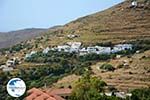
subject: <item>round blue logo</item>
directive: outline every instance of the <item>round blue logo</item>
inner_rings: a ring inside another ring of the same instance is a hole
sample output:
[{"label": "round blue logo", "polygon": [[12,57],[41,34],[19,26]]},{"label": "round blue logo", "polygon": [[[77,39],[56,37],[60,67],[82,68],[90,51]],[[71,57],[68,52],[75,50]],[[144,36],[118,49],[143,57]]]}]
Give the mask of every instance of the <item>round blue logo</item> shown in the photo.
[{"label": "round blue logo", "polygon": [[24,81],[19,78],[14,78],[10,80],[7,84],[7,90],[9,95],[13,97],[18,97],[22,96],[25,92],[26,90],[26,86]]}]

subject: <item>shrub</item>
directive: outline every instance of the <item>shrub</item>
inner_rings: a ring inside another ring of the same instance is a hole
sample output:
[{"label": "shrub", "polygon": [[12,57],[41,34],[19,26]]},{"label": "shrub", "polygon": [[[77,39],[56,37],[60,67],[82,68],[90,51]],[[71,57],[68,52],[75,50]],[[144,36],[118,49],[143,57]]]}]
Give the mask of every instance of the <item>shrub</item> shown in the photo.
[{"label": "shrub", "polygon": [[108,71],[114,71],[116,69],[110,64],[102,64],[104,65],[100,66],[100,70],[101,69]]},{"label": "shrub", "polygon": [[[132,91],[132,93],[131,100],[150,100],[150,88],[145,88],[143,89],[136,89]],[[127,98],[127,100],[128,100],[128,99]],[[129,98],[129,100],[130,100],[130,99]]]}]

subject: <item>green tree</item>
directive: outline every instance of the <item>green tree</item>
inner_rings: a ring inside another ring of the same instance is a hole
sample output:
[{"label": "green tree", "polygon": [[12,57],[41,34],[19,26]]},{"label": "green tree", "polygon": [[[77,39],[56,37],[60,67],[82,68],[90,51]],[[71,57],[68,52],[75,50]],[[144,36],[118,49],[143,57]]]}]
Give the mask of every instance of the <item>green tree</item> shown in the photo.
[{"label": "green tree", "polygon": [[95,77],[91,77],[89,73],[85,73],[87,74],[83,74],[85,75],[80,79],[79,80],[75,85],[75,88],[74,86],[72,94],[70,98],[72,100],[100,100],[101,97],[100,92],[104,91],[104,87],[106,86],[106,83],[100,79]]}]

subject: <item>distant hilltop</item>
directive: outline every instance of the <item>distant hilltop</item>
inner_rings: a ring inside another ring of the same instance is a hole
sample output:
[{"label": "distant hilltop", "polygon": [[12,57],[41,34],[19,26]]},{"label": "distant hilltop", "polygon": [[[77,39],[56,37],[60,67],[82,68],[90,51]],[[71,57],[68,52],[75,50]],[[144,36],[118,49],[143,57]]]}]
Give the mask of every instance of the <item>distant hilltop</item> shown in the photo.
[{"label": "distant hilltop", "polygon": [[0,48],[5,48],[16,44],[22,41],[24,41],[28,39],[31,39],[42,34],[42,32],[48,31],[46,30],[48,29],[34,28],[28,28],[30,29],[16,30],[18,31],[3,32],[0,33]]}]

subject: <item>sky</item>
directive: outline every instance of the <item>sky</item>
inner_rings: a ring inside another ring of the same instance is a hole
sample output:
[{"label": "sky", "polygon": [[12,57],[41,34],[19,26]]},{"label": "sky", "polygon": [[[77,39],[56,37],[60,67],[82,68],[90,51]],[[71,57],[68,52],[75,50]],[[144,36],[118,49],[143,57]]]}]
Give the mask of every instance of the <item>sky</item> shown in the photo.
[{"label": "sky", "polygon": [[118,3],[124,1],[122,0],[0,0],[0,32],[5,32],[27,28],[49,28],[56,25],[63,25],[67,23],[80,17],[88,15],[96,12],[101,11],[110,7]]}]

